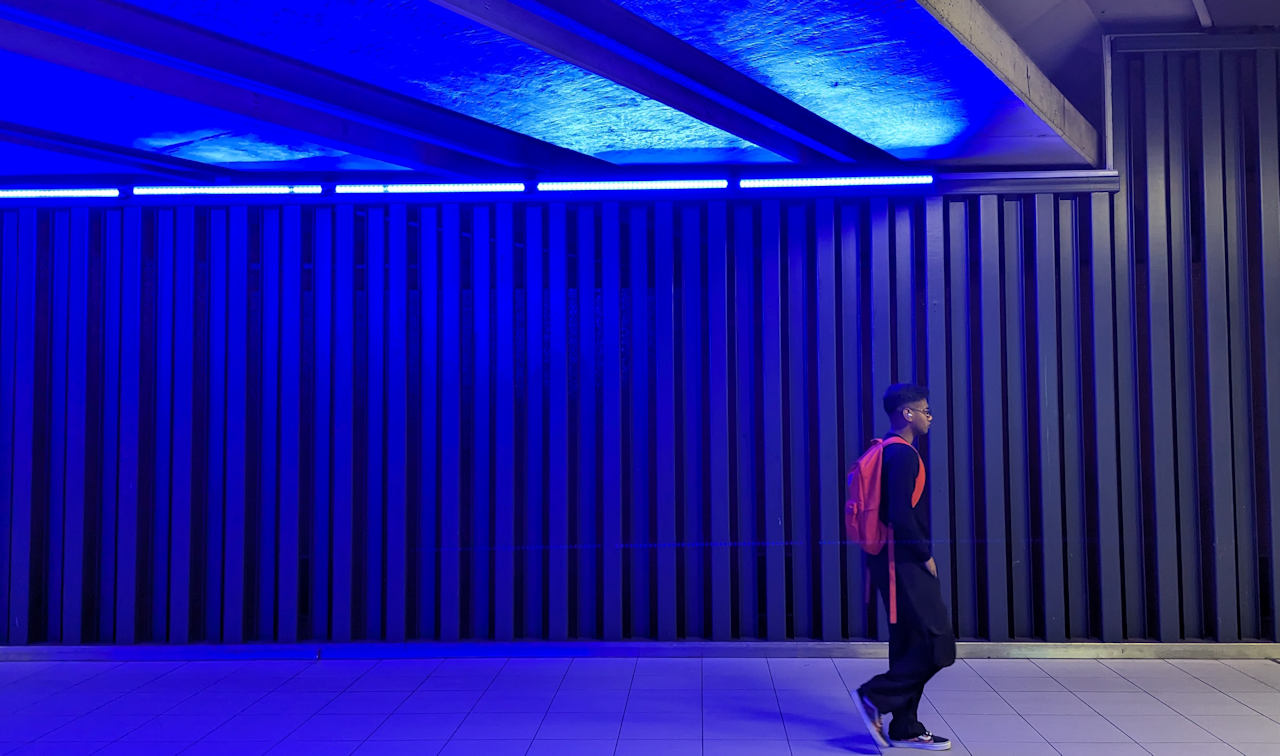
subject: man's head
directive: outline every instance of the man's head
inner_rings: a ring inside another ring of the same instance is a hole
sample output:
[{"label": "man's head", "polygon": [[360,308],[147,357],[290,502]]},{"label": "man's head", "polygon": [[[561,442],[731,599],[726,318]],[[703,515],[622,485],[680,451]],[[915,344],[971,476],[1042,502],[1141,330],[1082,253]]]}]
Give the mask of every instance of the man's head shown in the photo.
[{"label": "man's head", "polygon": [[890,419],[894,431],[910,428],[913,435],[927,434],[932,421],[932,415],[928,400],[928,390],[922,386],[906,383],[891,385],[884,395],[883,406]]}]

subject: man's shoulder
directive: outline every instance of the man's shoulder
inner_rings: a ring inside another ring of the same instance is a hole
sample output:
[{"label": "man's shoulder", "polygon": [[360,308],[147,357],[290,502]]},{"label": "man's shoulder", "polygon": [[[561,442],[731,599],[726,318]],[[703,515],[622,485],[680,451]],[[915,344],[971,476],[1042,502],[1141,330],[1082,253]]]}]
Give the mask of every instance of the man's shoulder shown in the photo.
[{"label": "man's shoulder", "polygon": [[886,443],[883,447],[883,455],[886,464],[893,464],[893,465],[910,463],[913,468],[919,461],[919,456],[915,449],[911,445],[904,443]]}]

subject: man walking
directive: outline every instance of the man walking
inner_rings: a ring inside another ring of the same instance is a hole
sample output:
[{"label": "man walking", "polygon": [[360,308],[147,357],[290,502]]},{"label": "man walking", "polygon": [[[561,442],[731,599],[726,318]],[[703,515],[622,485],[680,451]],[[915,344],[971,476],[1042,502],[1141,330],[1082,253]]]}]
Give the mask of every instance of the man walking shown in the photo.
[{"label": "man walking", "polygon": [[[931,548],[929,504],[923,463],[913,443],[929,431],[932,420],[926,388],[911,384],[899,384],[888,387],[882,404],[891,421],[891,432],[867,454],[880,453],[879,520],[887,528],[886,548],[868,557],[869,572],[890,613],[889,670],[865,682],[857,691],[858,710],[877,745],[945,751],[951,747],[950,740],[933,734],[917,719],[918,708],[926,683],[939,671],[955,662],[955,642],[949,612],[944,605]],[[884,713],[892,714],[886,737],[881,717]]]}]

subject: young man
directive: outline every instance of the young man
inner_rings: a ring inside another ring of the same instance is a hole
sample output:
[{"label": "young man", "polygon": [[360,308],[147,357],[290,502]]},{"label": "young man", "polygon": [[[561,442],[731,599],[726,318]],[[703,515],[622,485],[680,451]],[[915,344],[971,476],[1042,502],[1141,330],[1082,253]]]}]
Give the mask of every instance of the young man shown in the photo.
[{"label": "young man", "polygon": [[[882,404],[891,421],[891,431],[885,438],[896,436],[907,443],[891,443],[883,446],[879,517],[891,529],[892,547],[867,558],[872,578],[891,613],[889,648],[889,671],[867,681],[856,691],[859,712],[877,745],[945,751],[952,746],[948,739],[932,734],[918,721],[917,712],[925,684],[939,671],[955,661],[955,641],[949,612],[943,602],[930,539],[930,511],[922,461],[913,443],[929,431],[932,420],[926,388],[911,384],[896,384],[887,390]],[[880,715],[892,714],[886,737]]]}]

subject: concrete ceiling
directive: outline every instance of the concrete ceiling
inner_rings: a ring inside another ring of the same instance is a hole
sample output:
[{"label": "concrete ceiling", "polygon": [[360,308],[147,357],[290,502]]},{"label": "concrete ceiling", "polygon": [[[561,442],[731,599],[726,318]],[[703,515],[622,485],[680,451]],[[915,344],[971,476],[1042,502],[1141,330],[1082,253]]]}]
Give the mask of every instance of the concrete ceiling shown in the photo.
[{"label": "concrete ceiling", "polygon": [[[1101,127],[1103,108],[1103,35],[1110,33],[1171,32],[1201,31],[1203,27],[1195,0],[979,0],[993,17],[1060,90],[1097,127]],[[1212,31],[1263,29],[1280,26],[1280,0],[1202,0]]]}]

